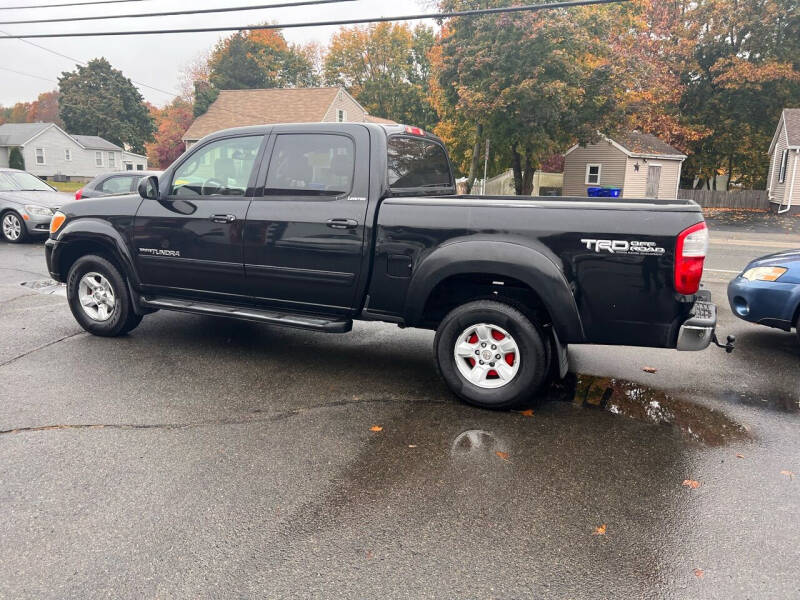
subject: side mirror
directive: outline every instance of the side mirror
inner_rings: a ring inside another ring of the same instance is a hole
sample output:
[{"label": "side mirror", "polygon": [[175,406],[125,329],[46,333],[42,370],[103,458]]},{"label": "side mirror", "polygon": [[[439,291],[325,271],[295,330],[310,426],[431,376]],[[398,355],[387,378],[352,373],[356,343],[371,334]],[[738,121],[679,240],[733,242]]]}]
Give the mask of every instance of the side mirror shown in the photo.
[{"label": "side mirror", "polygon": [[140,196],[145,199],[158,199],[159,195],[159,187],[158,178],[155,176],[149,176],[141,179],[138,185],[138,191]]}]

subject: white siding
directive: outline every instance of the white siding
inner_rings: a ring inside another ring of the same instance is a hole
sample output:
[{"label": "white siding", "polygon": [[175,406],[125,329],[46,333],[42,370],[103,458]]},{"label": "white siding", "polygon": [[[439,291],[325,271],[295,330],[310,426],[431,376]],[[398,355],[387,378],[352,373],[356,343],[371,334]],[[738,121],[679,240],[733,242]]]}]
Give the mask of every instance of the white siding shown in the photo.
[{"label": "white siding", "polygon": [[[84,167],[84,150],[75,141],[55,127],[51,127],[25,144],[22,148],[22,153],[27,171],[38,176],[51,177],[57,174],[92,176],[97,173],[87,171]],[[45,165],[36,164],[36,148],[44,148],[45,156]],[[71,161],[65,161],[65,149],[71,149]]]},{"label": "white siding", "polygon": [[9,149],[4,147],[0,147],[0,168],[4,168],[9,166],[8,162],[9,156]]},{"label": "white siding", "polygon": [[[647,159],[628,157],[626,168],[623,197],[628,198],[646,198],[648,171],[648,166],[654,164],[661,165],[661,175],[658,195],[658,199],[676,199],[679,183],[682,161],[667,158]],[[634,168],[638,162],[639,172]]]},{"label": "white siding", "polygon": [[342,90],[340,90],[335,100],[329,108],[322,120],[324,122],[337,122],[338,118],[338,110],[345,110],[345,122],[365,122],[367,113],[350,95]]},{"label": "white siding", "polygon": [[[800,207],[800,150],[792,150],[789,154],[787,169],[785,191],[784,204],[788,205],[791,199],[791,207],[794,209]],[[792,181],[794,186],[792,189]]]},{"label": "white siding", "polygon": [[780,183],[779,175],[780,173],[780,164],[784,151],[787,147],[787,141],[786,134],[783,127],[783,119],[781,119],[776,143],[770,163],[771,163],[769,177],[767,184],[770,200],[777,203],[781,203],[788,200],[786,183],[790,182],[788,170],[792,165],[792,158],[791,155],[787,167],[787,175],[784,183]]},{"label": "white siding", "polygon": [[[148,170],[148,164],[147,157],[135,154],[124,150],[121,154],[121,159],[122,163],[118,164],[118,170],[128,170],[124,163],[129,163],[133,165],[132,170]],[[137,168],[141,165],[141,169]]]},{"label": "white siding", "polygon": [[[585,148],[579,147],[565,156],[564,173],[563,196],[569,196],[587,197],[587,187],[596,187],[611,186],[624,188],[627,155],[606,141],[602,140],[596,144],[590,144]],[[586,169],[588,164],[602,164],[600,181],[596,184],[586,185]],[[622,192],[627,197],[627,189]]]}]

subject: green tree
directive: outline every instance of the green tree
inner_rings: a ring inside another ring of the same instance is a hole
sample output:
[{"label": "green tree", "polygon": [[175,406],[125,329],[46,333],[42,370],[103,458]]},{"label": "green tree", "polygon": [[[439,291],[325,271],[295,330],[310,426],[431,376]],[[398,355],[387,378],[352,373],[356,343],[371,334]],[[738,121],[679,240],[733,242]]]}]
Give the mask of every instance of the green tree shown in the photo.
[{"label": "green tree", "polygon": [[25,170],[25,165],[24,158],[19,148],[15,147],[10,150],[9,156],[9,167],[13,169]]},{"label": "green tree", "polygon": [[[437,75],[443,101],[459,114],[460,121],[475,124],[474,132],[480,131],[491,140],[495,156],[513,167],[516,193],[526,195],[531,194],[534,172],[542,161],[578,142],[585,143],[596,138],[598,130],[613,134],[623,118],[620,89],[621,71],[615,64],[608,39],[613,26],[612,14],[594,7],[513,15],[495,15],[469,19],[455,19],[447,23],[442,34],[442,56]],[[475,8],[475,1],[443,0],[442,9]],[[509,0],[494,0],[481,5],[502,6],[511,4]],[[481,149],[480,140],[476,140],[474,149]]]},{"label": "green tree", "polygon": [[105,58],[91,60],[86,66],[78,66],[75,72],[64,72],[59,79],[59,113],[66,128],[70,133],[84,135],[96,135],[136,152],[144,153],[146,143],[152,139],[154,130],[153,121],[138,89],[118,70],[114,69]]},{"label": "green tree", "polygon": [[422,25],[412,30],[407,24],[383,23],[364,27],[344,28],[334,35],[324,60],[323,72],[328,85],[340,85],[346,87],[370,114],[432,129],[439,119],[430,100],[429,82],[431,70],[430,53],[436,41],[434,31]]},{"label": "green tree", "polygon": [[303,47],[288,44],[279,30],[255,30],[238,32],[220,41],[214,49],[209,60],[209,83],[218,90],[239,89],[253,89],[283,87],[300,87],[317,85],[319,81],[313,63]]}]

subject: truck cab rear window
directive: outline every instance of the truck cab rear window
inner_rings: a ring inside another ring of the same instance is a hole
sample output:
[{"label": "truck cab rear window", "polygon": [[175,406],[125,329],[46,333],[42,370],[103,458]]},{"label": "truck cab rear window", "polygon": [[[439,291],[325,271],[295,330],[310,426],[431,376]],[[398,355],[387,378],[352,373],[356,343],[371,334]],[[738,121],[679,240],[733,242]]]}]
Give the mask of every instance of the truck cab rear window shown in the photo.
[{"label": "truck cab rear window", "polygon": [[388,143],[388,172],[390,188],[394,190],[414,188],[431,188],[452,186],[449,163],[445,152],[442,146],[429,140],[410,137],[391,137]]}]

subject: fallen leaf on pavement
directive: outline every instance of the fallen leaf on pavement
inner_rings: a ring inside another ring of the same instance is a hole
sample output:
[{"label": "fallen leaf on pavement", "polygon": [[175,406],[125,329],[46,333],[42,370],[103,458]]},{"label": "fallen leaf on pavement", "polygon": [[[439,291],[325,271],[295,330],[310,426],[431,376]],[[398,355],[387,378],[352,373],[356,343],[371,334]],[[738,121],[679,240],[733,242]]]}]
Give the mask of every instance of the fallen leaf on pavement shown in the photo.
[{"label": "fallen leaf on pavement", "polygon": [[384,429],[383,428],[382,426],[374,425],[376,426],[372,426],[370,429],[371,432],[380,432]]},{"label": "fallen leaf on pavement", "polygon": [[651,367],[644,367],[642,370],[647,373],[649,373],[653,374],[657,372],[658,370],[658,369]]},{"label": "fallen leaf on pavement", "polygon": [[527,409],[520,412],[520,415],[527,417],[533,417],[534,415],[534,411],[531,409]]},{"label": "fallen leaf on pavement", "polygon": [[408,448],[409,448],[413,449],[418,447],[417,445],[413,444],[409,445],[408,444]]},{"label": "fallen leaf on pavement", "polygon": [[783,470],[779,473],[786,476],[790,478],[788,479],[794,479],[795,474],[791,471],[786,470]]},{"label": "fallen leaf on pavement", "polygon": [[742,459],[745,457],[741,454],[736,454],[736,457],[740,459]]},{"label": "fallen leaf on pavement", "polygon": [[699,578],[703,578],[704,574],[704,572],[702,569],[696,568],[693,571],[696,577]]},{"label": "fallen leaf on pavement", "polygon": [[696,489],[700,487],[700,482],[698,481],[688,479],[683,481],[682,485],[689,488],[694,489]]},{"label": "fallen leaf on pavement", "polygon": [[604,535],[606,534],[607,526],[608,525],[604,524],[602,526],[596,527],[593,533],[593,535]]},{"label": "fallen leaf on pavement", "polygon": [[496,455],[500,458],[505,461],[508,461],[509,457],[509,454],[505,452],[500,451],[496,451]]}]

